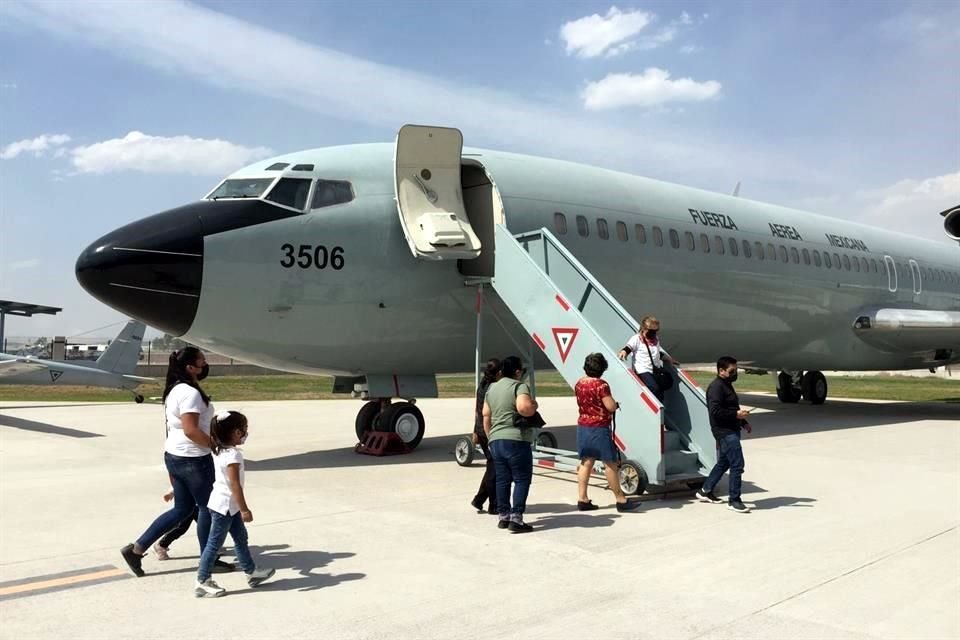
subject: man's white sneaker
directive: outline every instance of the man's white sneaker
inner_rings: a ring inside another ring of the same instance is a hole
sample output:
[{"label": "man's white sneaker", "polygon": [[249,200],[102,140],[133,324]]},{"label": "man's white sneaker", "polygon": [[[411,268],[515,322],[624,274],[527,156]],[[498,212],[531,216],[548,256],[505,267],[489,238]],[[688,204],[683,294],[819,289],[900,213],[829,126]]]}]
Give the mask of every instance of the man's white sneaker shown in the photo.
[{"label": "man's white sneaker", "polygon": [[226,590],[221,587],[209,577],[205,582],[197,582],[195,588],[194,593],[195,597],[219,597],[225,594]]},{"label": "man's white sneaker", "polygon": [[271,568],[255,568],[253,572],[247,574],[247,582],[250,587],[257,587],[275,574],[275,569]]}]

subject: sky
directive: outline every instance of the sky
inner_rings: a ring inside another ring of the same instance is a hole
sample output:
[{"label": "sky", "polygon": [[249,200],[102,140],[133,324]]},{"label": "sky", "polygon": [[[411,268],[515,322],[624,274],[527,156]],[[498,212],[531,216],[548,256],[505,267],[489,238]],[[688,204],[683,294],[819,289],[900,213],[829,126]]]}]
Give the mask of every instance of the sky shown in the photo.
[{"label": "sky", "polygon": [[91,241],[127,222],[198,199],[233,170],[270,155],[332,145],[391,141],[405,122],[461,128],[466,145],[566,159],[729,194],[738,181],[744,197],[853,220],[947,243],[938,212],[960,202],[960,4],[948,2],[561,2],[403,2],[372,0],[340,2],[106,2],[0,2],[0,298],[64,307],[58,316],[8,319],[7,336],[112,335],[124,318],[83,292],[72,274],[76,257]]}]

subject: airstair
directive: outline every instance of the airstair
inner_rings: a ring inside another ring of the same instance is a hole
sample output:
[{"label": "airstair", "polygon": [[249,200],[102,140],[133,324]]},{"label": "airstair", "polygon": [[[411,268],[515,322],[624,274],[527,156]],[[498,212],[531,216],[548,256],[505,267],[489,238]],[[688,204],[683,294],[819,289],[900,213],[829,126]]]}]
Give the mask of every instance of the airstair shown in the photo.
[{"label": "airstair", "polygon": [[[629,365],[616,357],[623,344],[637,332],[639,324],[566,248],[546,228],[513,236],[503,225],[495,226],[495,271],[491,286],[571,388],[582,376],[585,356],[596,351],[604,355],[610,365],[604,376],[621,407],[616,416],[615,443],[622,456],[620,479],[626,493],[641,494],[650,485],[664,487],[681,483],[690,486],[700,485],[716,461],[715,443],[710,429],[705,394],[686,372],[668,367],[675,383],[666,393],[663,405],[645,386]],[[576,452],[536,444],[534,454],[535,466],[573,472],[579,463]],[[603,473],[600,462],[593,472]]]}]

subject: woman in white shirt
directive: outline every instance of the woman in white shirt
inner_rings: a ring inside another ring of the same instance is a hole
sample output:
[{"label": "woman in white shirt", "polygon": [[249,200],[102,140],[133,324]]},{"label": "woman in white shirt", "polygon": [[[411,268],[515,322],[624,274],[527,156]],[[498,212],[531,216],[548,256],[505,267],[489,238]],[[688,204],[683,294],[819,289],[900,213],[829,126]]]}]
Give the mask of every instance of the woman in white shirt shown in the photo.
[{"label": "woman in white shirt", "polygon": [[642,381],[658,399],[663,404],[664,396],[666,391],[657,380],[653,372],[662,368],[664,362],[675,366],[679,364],[662,348],[658,335],[660,324],[659,320],[653,316],[645,316],[641,322],[641,329],[639,333],[633,336],[619,353],[619,358],[624,361],[629,355],[633,355],[633,368]]},{"label": "woman in white shirt", "polygon": [[168,434],[166,440],[164,458],[174,493],[174,507],[157,517],[138,540],[120,549],[122,556],[135,575],[143,577],[142,558],[153,543],[191,514],[194,508],[198,508],[197,531],[201,554],[205,546],[210,531],[210,518],[207,505],[215,477],[213,459],[211,454],[210,425],[214,412],[213,404],[198,383],[208,375],[209,367],[203,354],[197,347],[187,347],[171,354],[163,397]]}]

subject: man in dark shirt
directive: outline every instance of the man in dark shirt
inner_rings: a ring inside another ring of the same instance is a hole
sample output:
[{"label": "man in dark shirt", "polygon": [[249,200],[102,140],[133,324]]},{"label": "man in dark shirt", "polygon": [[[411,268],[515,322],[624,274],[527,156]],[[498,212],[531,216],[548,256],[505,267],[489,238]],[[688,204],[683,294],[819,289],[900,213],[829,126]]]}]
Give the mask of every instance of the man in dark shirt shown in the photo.
[{"label": "man in dark shirt", "polygon": [[745,419],[750,412],[740,409],[739,400],[732,383],[738,378],[737,361],[728,355],[717,360],[717,378],[709,385],[706,396],[711,429],[718,445],[718,460],[697,496],[702,500],[714,503],[723,502],[712,491],[728,468],[730,472],[728,507],[735,512],[746,513],[750,510],[741,500],[741,479],[744,468],[744,460],[740,440],[740,429],[745,428],[749,434],[752,429]]}]

